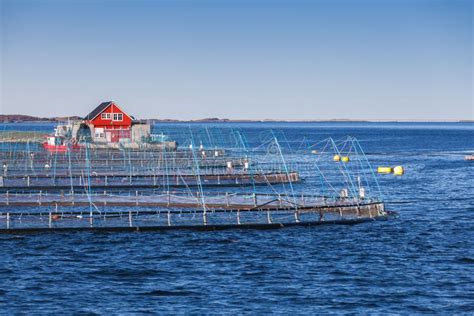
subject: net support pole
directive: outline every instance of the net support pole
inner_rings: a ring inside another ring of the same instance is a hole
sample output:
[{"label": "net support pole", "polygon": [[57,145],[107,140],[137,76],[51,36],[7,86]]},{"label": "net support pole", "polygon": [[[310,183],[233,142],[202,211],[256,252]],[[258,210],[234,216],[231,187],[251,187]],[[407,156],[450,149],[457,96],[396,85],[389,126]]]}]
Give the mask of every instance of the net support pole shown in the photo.
[{"label": "net support pole", "polygon": [[295,222],[298,223],[300,222],[299,213],[298,209],[297,211],[296,209],[294,213]]},{"label": "net support pole", "polygon": [[207,225],[207,212],[205,211],[203,211],[203,224],[206,225]]}]

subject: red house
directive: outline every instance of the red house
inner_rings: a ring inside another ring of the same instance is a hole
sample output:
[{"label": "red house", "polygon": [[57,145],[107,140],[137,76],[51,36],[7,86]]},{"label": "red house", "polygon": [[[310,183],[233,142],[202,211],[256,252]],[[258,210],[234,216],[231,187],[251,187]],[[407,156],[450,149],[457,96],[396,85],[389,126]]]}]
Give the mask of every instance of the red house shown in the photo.
[{"label": "red house", "polygon": [[130,139],[131,135],[131,128],[134,118],[122,110],[117,104],[112,101],[108,101],[102,103],[98,106],[83,119],[91,128],[92,136],[95,141],[118,142],[121,139]]}]

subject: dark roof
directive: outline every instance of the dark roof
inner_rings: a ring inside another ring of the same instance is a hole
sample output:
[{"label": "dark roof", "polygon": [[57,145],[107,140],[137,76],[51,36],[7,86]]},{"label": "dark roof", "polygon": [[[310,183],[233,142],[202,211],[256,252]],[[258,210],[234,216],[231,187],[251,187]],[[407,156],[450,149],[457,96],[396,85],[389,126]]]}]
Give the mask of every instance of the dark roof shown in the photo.
[{"label": "dark roof", "polygon": [[112,101],[108,101],[102,103],[98,106],[91,112],[86,116],[85,115],[84,120],[92,120],[102,112],[109,106],[113,103]]}]

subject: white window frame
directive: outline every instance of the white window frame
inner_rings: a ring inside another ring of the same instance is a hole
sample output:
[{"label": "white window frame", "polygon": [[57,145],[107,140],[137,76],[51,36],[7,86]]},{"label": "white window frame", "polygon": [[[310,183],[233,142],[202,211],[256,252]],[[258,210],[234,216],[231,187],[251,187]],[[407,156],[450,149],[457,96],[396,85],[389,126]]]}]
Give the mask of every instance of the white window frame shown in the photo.
[{"label": "white window frame", "polygon": [[123,114],[121,113],[113,113],[113,121],[123,121]]},{"label": "white window frame", "polygon": [[102,113],[101,116],[102,119],[105,120],[110,120],[111,118],[111,114],[109,113]]}]

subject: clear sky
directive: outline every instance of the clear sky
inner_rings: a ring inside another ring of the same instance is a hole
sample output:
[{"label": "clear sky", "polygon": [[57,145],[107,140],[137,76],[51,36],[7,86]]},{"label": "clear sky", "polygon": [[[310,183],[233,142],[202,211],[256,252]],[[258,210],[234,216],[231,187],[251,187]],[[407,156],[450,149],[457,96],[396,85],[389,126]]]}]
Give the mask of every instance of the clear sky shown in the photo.
[{"label": "clear sky", "polygon": [[441,120],[474,119],[473,90],[473,0],[366,0],[288,1],[200,0],[191,1],[97,0],[1,0],[1,114],[19,113],[41,116],[85,115],[102,101],[113,100],[138,118],[196,119],[210,117],[238,119],[380,119]]}]

